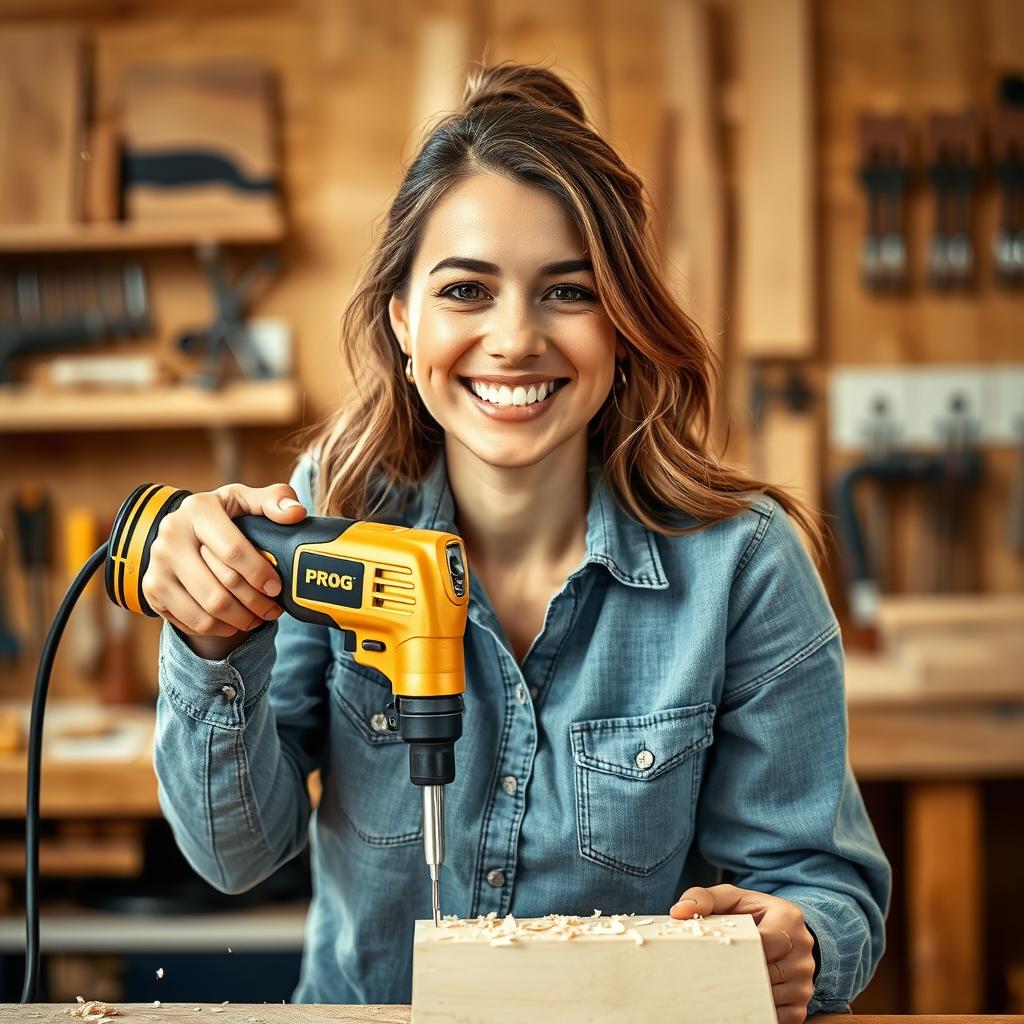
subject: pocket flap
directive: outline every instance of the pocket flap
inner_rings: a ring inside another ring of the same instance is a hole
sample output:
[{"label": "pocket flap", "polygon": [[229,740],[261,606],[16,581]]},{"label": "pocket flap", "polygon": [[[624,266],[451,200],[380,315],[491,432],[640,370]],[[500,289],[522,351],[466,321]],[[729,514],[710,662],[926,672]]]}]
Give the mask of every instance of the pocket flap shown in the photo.
[{"label": "pocket flap", "polygon": [[373,744],[403,743],[400,733],[386,728],[385,708],[392,698],[391,686],[385,675],[374,669],[361,665],[349,656],[345,655],[334,659],[334,670],[329,681],[329,686],[333,699],[355,726],[366,741]]},{"label": "pocket flap", "polygon": [[598,771],[638,780],[654,779],[695,752],[711,745],[715,708],[710,702],[697,705],[665,710],[647,715],[589,720],[571,723],[570,731],[574,760],[578,765]]}]

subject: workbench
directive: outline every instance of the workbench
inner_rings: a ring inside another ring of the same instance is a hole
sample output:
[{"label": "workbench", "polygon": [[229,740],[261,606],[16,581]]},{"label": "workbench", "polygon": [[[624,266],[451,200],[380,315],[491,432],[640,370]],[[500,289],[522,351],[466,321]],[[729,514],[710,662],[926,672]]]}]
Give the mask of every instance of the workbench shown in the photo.
[{"label": "workbench", "polygon": [[[324,1022],[341,1024],[411,1024],[411,1009],[410,1005],[355,1005],[231,1004],[226,1006],[209,1004],[177,1004],[156,1006],[149,1004],[119,1004],[120,1014],[116,1019],[127,1024],[197,1024],[205,1019],[216,1024],[317,1024]],[[811,1018],[816,1024],[1024,1024],[1024,1016],[1006,1015],[949,1016],[945,1015],[913,1016],[909,1015],[875,1016],[821,1014]],[[80,1018],[64,1016],[69,1004],[0,1004],[0,1020],[32,1021],[41,1024],[68,1024]]]}]

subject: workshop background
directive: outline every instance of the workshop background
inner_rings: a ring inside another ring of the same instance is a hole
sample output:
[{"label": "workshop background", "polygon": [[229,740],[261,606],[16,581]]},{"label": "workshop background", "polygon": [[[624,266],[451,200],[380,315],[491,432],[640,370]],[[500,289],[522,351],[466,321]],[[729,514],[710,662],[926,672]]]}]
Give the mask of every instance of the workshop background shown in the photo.
[{"label": "workshop background", "polygon": [[[594,120],[650,185],[667,274],[682,304],[712,338],[726,369],[716,425],[733,459],[827,509],[835,543],[824,576],[844,629],[852,761],[896,875],[887,953],[857,1012],[1024,1012],[1024,820],[1024,332],[1024,4],[1014,0],[393,0],[0,0],[0,960],[0,1001],[14,1001],[21,982],[25,717],[42,637],[72,576],[106,535],[119,504],[140,482],[165,482],[197,492],[236,479],[256,486],[288,478],[295,434],[345,398],[337,322],[407,160],[431,117],[458,106],[467,63],[479,58],[550,63],[580,90]],[[289,999],[297,972],[308,877],[302,856],[250,894],[224,897],[195,878],[176,850],[156,804],[151,748],[159,623],[113,608],[97,582],[75,612],[54,670],[43,773],[43,999],[262,1001]]]}]

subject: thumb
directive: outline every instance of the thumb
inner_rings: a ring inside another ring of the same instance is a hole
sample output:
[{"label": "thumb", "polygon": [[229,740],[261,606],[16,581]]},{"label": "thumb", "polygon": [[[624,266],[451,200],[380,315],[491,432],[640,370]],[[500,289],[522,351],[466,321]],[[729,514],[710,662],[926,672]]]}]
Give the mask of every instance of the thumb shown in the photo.
[{"label": "thumb", "polygon": [[287,523],[297,522],[307,514],[307,510],[299,500],[293,488],[286,484],[277,484],[263,489],[261,497],[262,514],[278,522]]},{"label": "thumb", "polygon": [[708,888],[692,887],[684,892],[676,903],[670,910],[670,917],[681,920],[691,919],[696,913],[706,917],[711,914],[756,913],[764,909],[758,894],[731,884],[719,884]]}]

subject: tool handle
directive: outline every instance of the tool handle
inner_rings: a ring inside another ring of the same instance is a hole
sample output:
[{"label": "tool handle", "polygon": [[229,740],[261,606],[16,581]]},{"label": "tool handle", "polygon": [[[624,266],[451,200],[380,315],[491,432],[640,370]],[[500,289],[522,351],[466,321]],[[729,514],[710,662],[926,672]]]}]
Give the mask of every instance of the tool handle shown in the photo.
[{"label": "tool handle", "polygon": [[50,505],[48,497],[42,489],[32,485],[26,485],[16,493],[13,508],[20,560],[25,569],[44,569],[48,566],[50,554],[50,530],[51,522]]},{"label": "tool handle", "polygon": [[294,524],[281,524],[261,515],[244,515],[232,520],[237,528],[273,565],[281,579],[283,589],[275,600],[292,616],[303,621],[337,627],[337,623],[328,616],[300,605],[294,599],[298,582],[295,571],[296,552],[301,546],[333,543],[357,521],[336,517],[308,517]]}]

